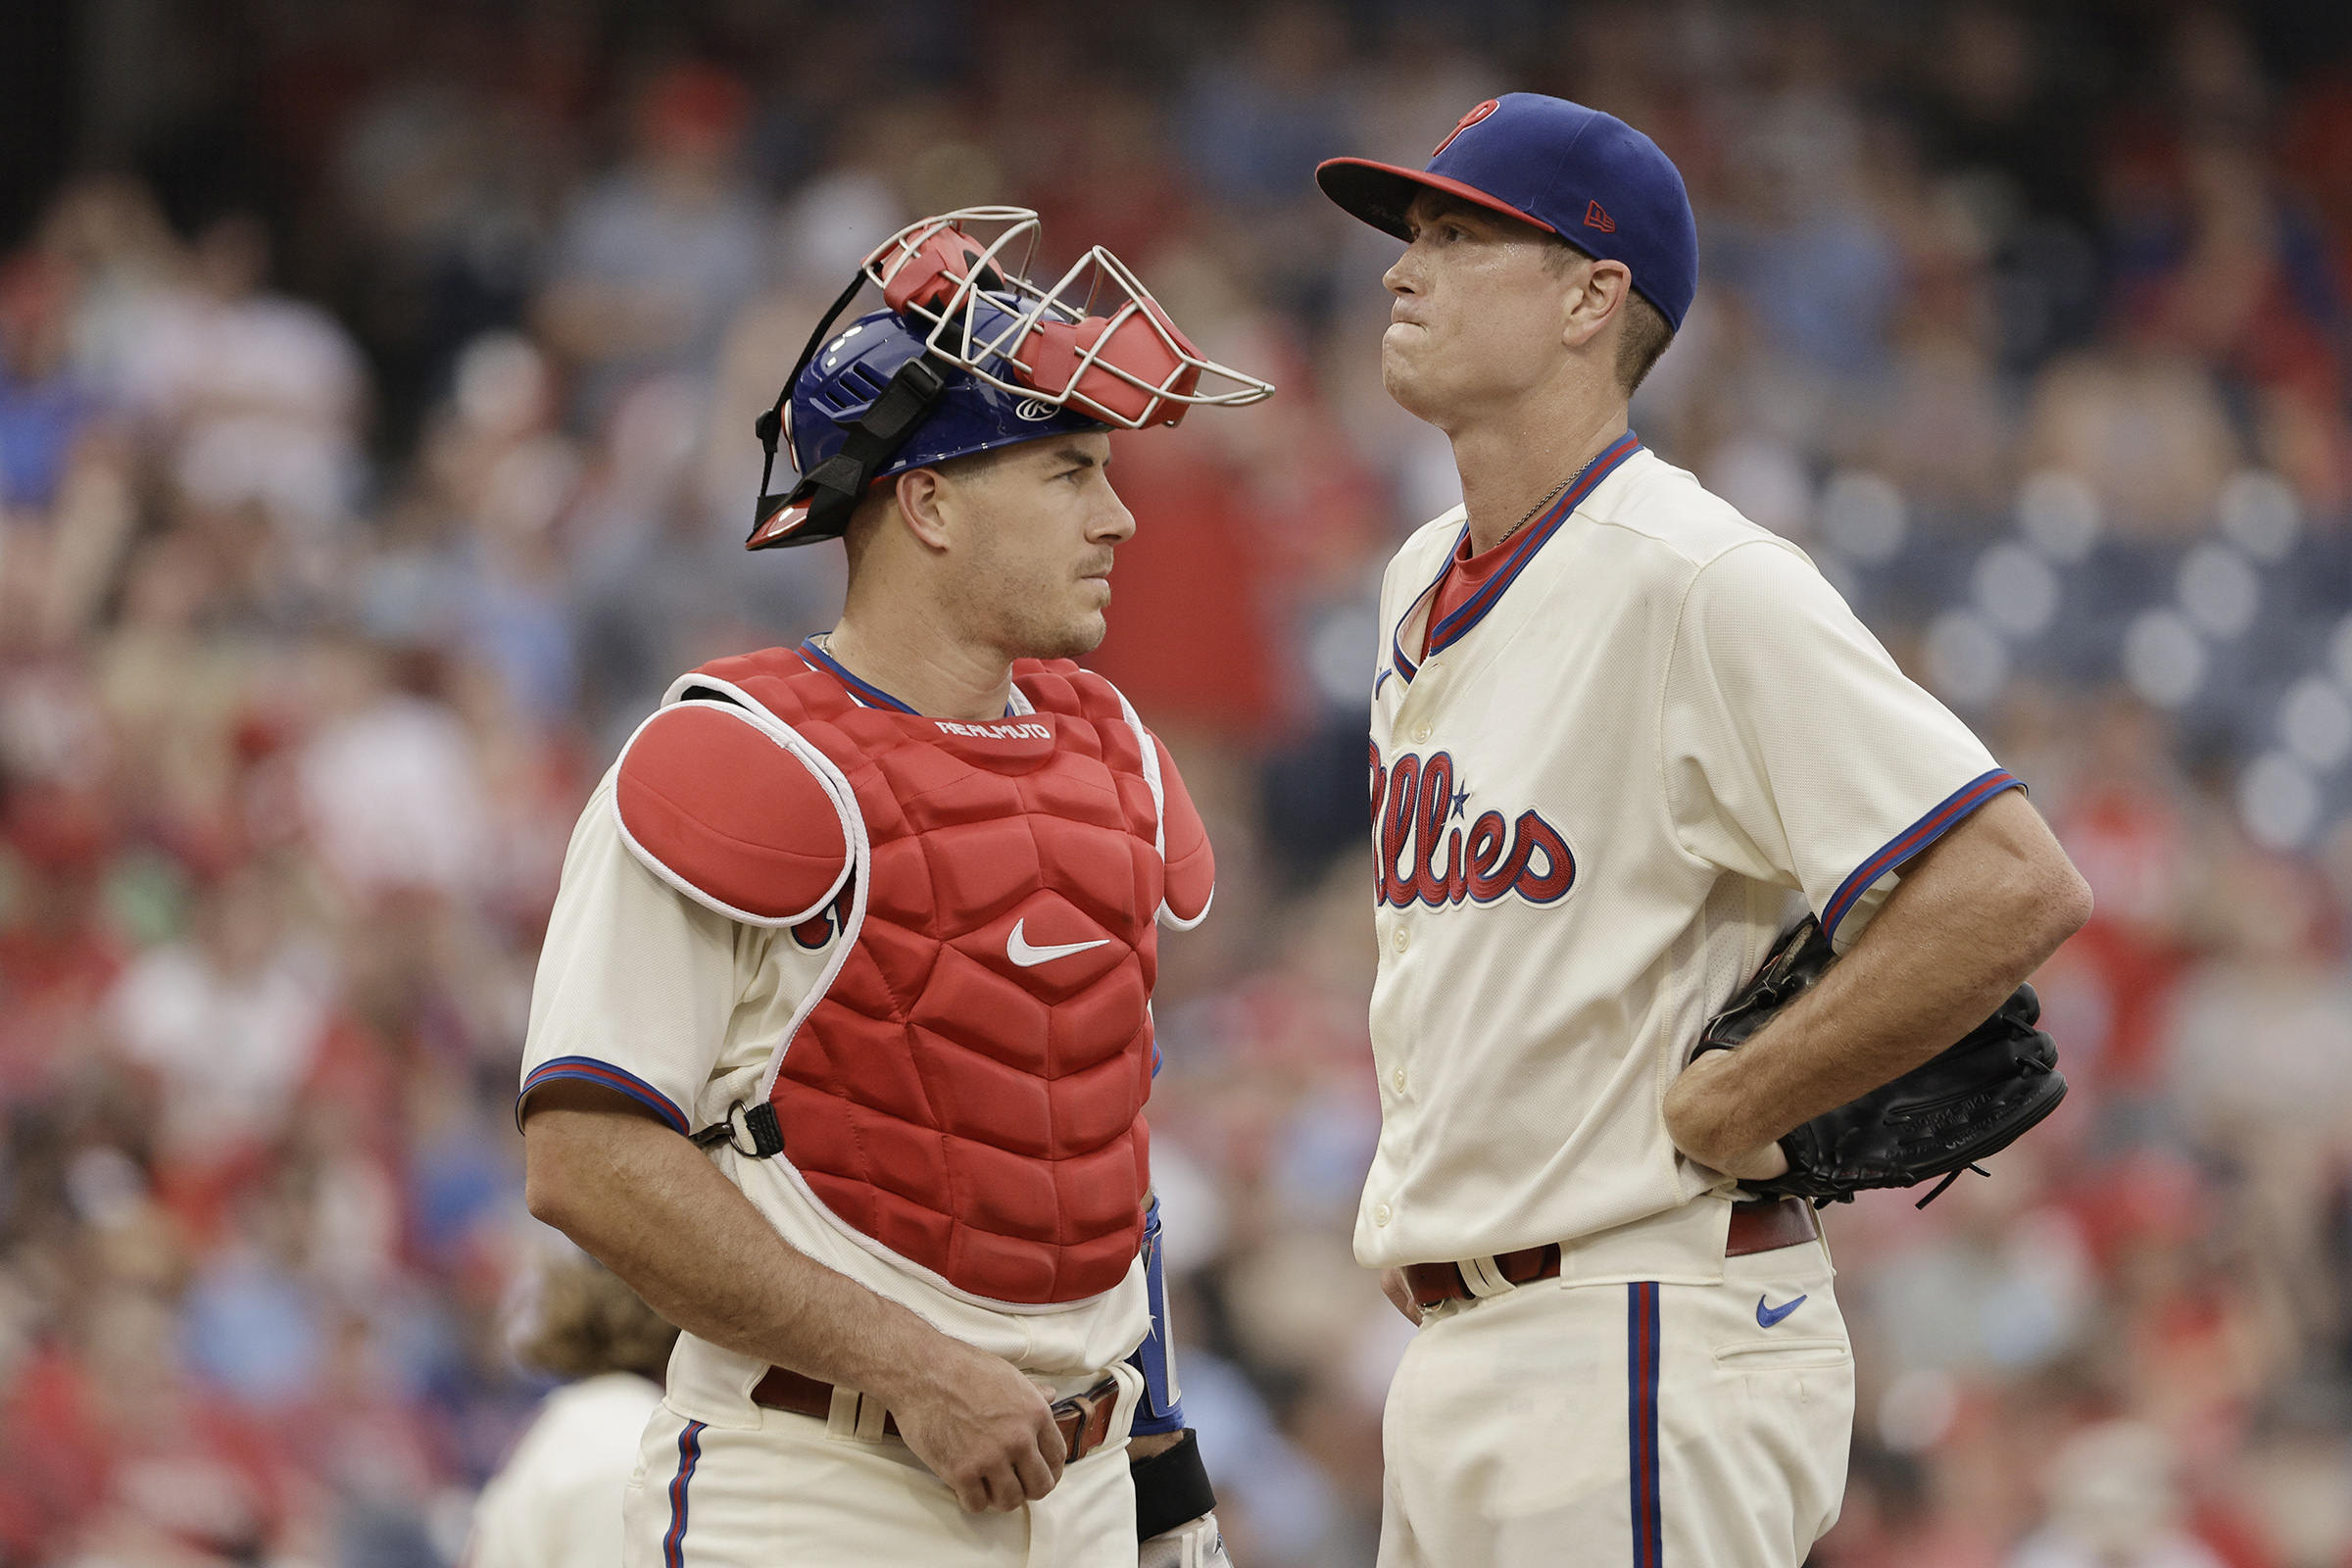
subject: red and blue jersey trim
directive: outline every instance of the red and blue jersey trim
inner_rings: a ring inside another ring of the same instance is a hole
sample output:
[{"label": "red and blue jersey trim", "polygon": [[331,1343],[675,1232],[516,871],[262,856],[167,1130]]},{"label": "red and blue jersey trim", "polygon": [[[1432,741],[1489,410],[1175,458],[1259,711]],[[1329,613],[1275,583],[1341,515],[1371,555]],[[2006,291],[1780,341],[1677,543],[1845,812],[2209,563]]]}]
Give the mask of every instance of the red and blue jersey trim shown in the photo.
[{"label": "red and blue jersey trim", "polygon": [[1635,1282],[1628,1285],[1628,1393],[1630,1501],[1633,1568],[1662,1568],[1663,1546],[1659,1435],[1660,1335],[1660,1285],[1656,1282]]},{"label": "red and blue jersey trim", "polygon": [[[1496,606],[1514,580],[1596,487],[1643,447],[1630,429],[1593,459],[1566,490],[1519,532],[1503,561],[1472,597],[1430,627],[1425,642],[1424,661],[1459,641]],[[1409,684],[1420,664],[1406,656],[1401,641],[1402,625],[1413,613],[1410,608],[1392,633],[1392,665]],[[1416,607],[1438,589],[1467,534],[1466,520],[1437,576],[1412,603]]]},{"label": "red and blue jersey trim", "polygon": [[1446,555],[1446,565],[1442,566],[1439,573],[1412,602],[1392,632],[1391,668],[1376,681],[1374,695],[1378,696],[1380,685],[1391,673],[1399,675],[1408,685],[1418,672],[1419,662],[1405,655],[1402,642],[1402,629],[1420,604],[1432,596],[1461,546],[1461,542],[1468,532],[1466,520]]},{"label": "red and blue jersey trim", "polygon": [[598,1084],[618,1092],[648,1106],[675,1131],[684,1136],[692,1131],[685,1115],[670,1099],[650,1084],[618,1067],[585,1056],[557,1057],[534,1069],[525,1079],[520,1093],[523,1099],[543,1083],[558,1079],[575,1079]]},{"label": "red and blue jersey trim", "polygon": [[671,1519],[662,1541],[663,1568],[683,1568],[683,1544],[688,1527],[688,1490],[699,1461],[701,1436],[708,1424],[698,1421],[688,1421],[682,1430],[678,1442],[679,1467],[668,1489]]},{"label": "red and blue jersey trim", "polygon": [[[878,687],[858,677],[811,640],[805,642],[797,651],[811,666],[832,674],[845,684],[853,700],[863,706],[880,708],[919,716],[919,710]],[[1008,703],[1004,716],[1013,716],[1018,710],[1014,705]]]},{"label": "red and blue jersey trim", "polygon": [[1841,921],[1865,892],[1882,877],[1915,858],[1984,804],[2007,790],[2024,788],[2023,782],[2004,769],[1994,768],[1964,785],[1864,861],[1838,888],[1823,910],[1821,920],[1824,931],[1833,937]]},{"label": "red and blue jersey trim", "polygon": [[918,712],[913,707],[855,675],[811,640],[803,642],[798,651],[806,662],[834,675],[849,689],[852,697],[866,706],[878,707],[909,714]]}]

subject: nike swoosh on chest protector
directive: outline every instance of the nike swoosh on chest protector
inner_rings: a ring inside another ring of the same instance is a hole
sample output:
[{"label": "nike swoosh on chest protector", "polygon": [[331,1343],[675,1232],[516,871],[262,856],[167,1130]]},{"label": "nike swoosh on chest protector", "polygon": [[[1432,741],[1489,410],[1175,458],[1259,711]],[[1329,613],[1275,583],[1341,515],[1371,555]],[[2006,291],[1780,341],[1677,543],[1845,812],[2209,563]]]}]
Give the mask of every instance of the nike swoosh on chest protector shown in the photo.
[{"label": "nike swoosh on chest protector", "polygon": [[1109,942],[1108,938],[1077,943],[1034,946],[1024,939],[1025,918],[1017,921],[1007,937],[1006,951],[1009,958],[1016,966],[1029,967],[1105,945]]},{"label": "nike swoosh on chest protector", "polygon": [[1782,1322],[1809,1298],[1802,1295],[1778,1307],[1767,1307],[1765,1297],[1760,1295],[1756,1312],[1756,1320],[1759,1327],[1768,1329]]}]

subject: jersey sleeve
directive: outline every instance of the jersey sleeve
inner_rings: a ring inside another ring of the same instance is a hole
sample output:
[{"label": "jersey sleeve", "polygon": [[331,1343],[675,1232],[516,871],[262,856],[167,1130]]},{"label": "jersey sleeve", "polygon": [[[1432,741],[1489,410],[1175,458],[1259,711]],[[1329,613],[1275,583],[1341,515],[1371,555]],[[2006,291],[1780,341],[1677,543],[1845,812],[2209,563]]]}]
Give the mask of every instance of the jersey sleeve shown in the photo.
[{"label": "jersey sleeve", "polygon": [[592,796],[569,844],[535,980],[524,1052],[518,1121],[534,1089],[554,1079],[595,1082],[637,1101],[681,1134],[692,1131],[696,1098],[713,1074],[739,990],[738,942],[758,942],[762,935],[715,912],[655,875],[623,842],[609,778]]},{"label": "jersey sleeve", "polygon": [[1697,570],[1684,598],[1664,685],[1660,729],[1665,791],[1677,837],[1686,851],[1725,870],[1800,889],[1839,950],[1858,936],[1909,861],[1984,803],[2021,782],[1999,766],[1967,725],[1907,677],[1818,571],[1795,549],[1766,538],[1733,547]]},{"label": "jersey sleeve", "polygon": [[1166,870],[1163,899],[1164,921],[1180,930],[1189,930],[1205,917],[1214,894],[1215,872],[1213,854],[1204,824],[1164,743],[1152,736],[1163,791],[1162,818],[1163,859]]}]

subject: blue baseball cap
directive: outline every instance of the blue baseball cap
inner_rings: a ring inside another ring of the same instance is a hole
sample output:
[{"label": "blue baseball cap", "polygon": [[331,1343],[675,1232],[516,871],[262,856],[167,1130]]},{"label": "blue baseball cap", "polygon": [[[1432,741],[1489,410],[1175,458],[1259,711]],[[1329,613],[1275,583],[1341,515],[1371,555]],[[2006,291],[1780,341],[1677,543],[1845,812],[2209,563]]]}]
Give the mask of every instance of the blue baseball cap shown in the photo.
[{"label": "blue baseball cap", "polygon": [[1695,291],[1698,259],[1695,224],[1685,184],[1676,167],[1649,137],[1607,113],[1549,96],[1516,91],[1481,104],[1462,117],[1421,172],[1350,157],[1325,161],[1315,172],[1324,194],[1354,217],[1409,242],[1403,215],[1421,189],[1439,190],[1545,229],[1597,258],[1622,262],[1631,271],[1633,285],[1678,331]]}]

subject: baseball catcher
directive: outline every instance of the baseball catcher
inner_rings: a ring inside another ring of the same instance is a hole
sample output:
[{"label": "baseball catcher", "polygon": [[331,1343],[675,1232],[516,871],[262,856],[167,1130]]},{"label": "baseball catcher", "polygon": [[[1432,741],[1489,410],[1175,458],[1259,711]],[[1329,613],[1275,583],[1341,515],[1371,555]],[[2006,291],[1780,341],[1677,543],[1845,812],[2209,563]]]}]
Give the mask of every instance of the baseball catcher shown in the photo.
[{"label": "baseball catcher", "polygon": [[[1225,1568],[1211,1495],[1170,1367],[1144,1108],[1156,1059],[1150,1007],[1159,936],[1206,917],[1215,876],[1208,838],[1170,756],[1115,687],[1071,662],[1102,639],[1114,551],[1136,525],[1108,482],[1109,429],[1173,424],[1197,405],[1252,403],[1272,389],[1201,358],[1129,270],[1098,248],[1051,285],[1027,278],[1035,214],[987,208],[923,220],[878,248],[816,329],[759,432],[770,465],[788,445],[799,479],[759,499],[750,549],[844,541],[848,599],[835,629],[801,646],[726,657],[681,676],[593,795],[571,841],[534,992],[521,1099],[531,1210],[594,1253],[683,1331],[618,1517],[629,1568],[902,1563],[1054,1568]],[[869,284],[884,307],[835,324]]]}]

